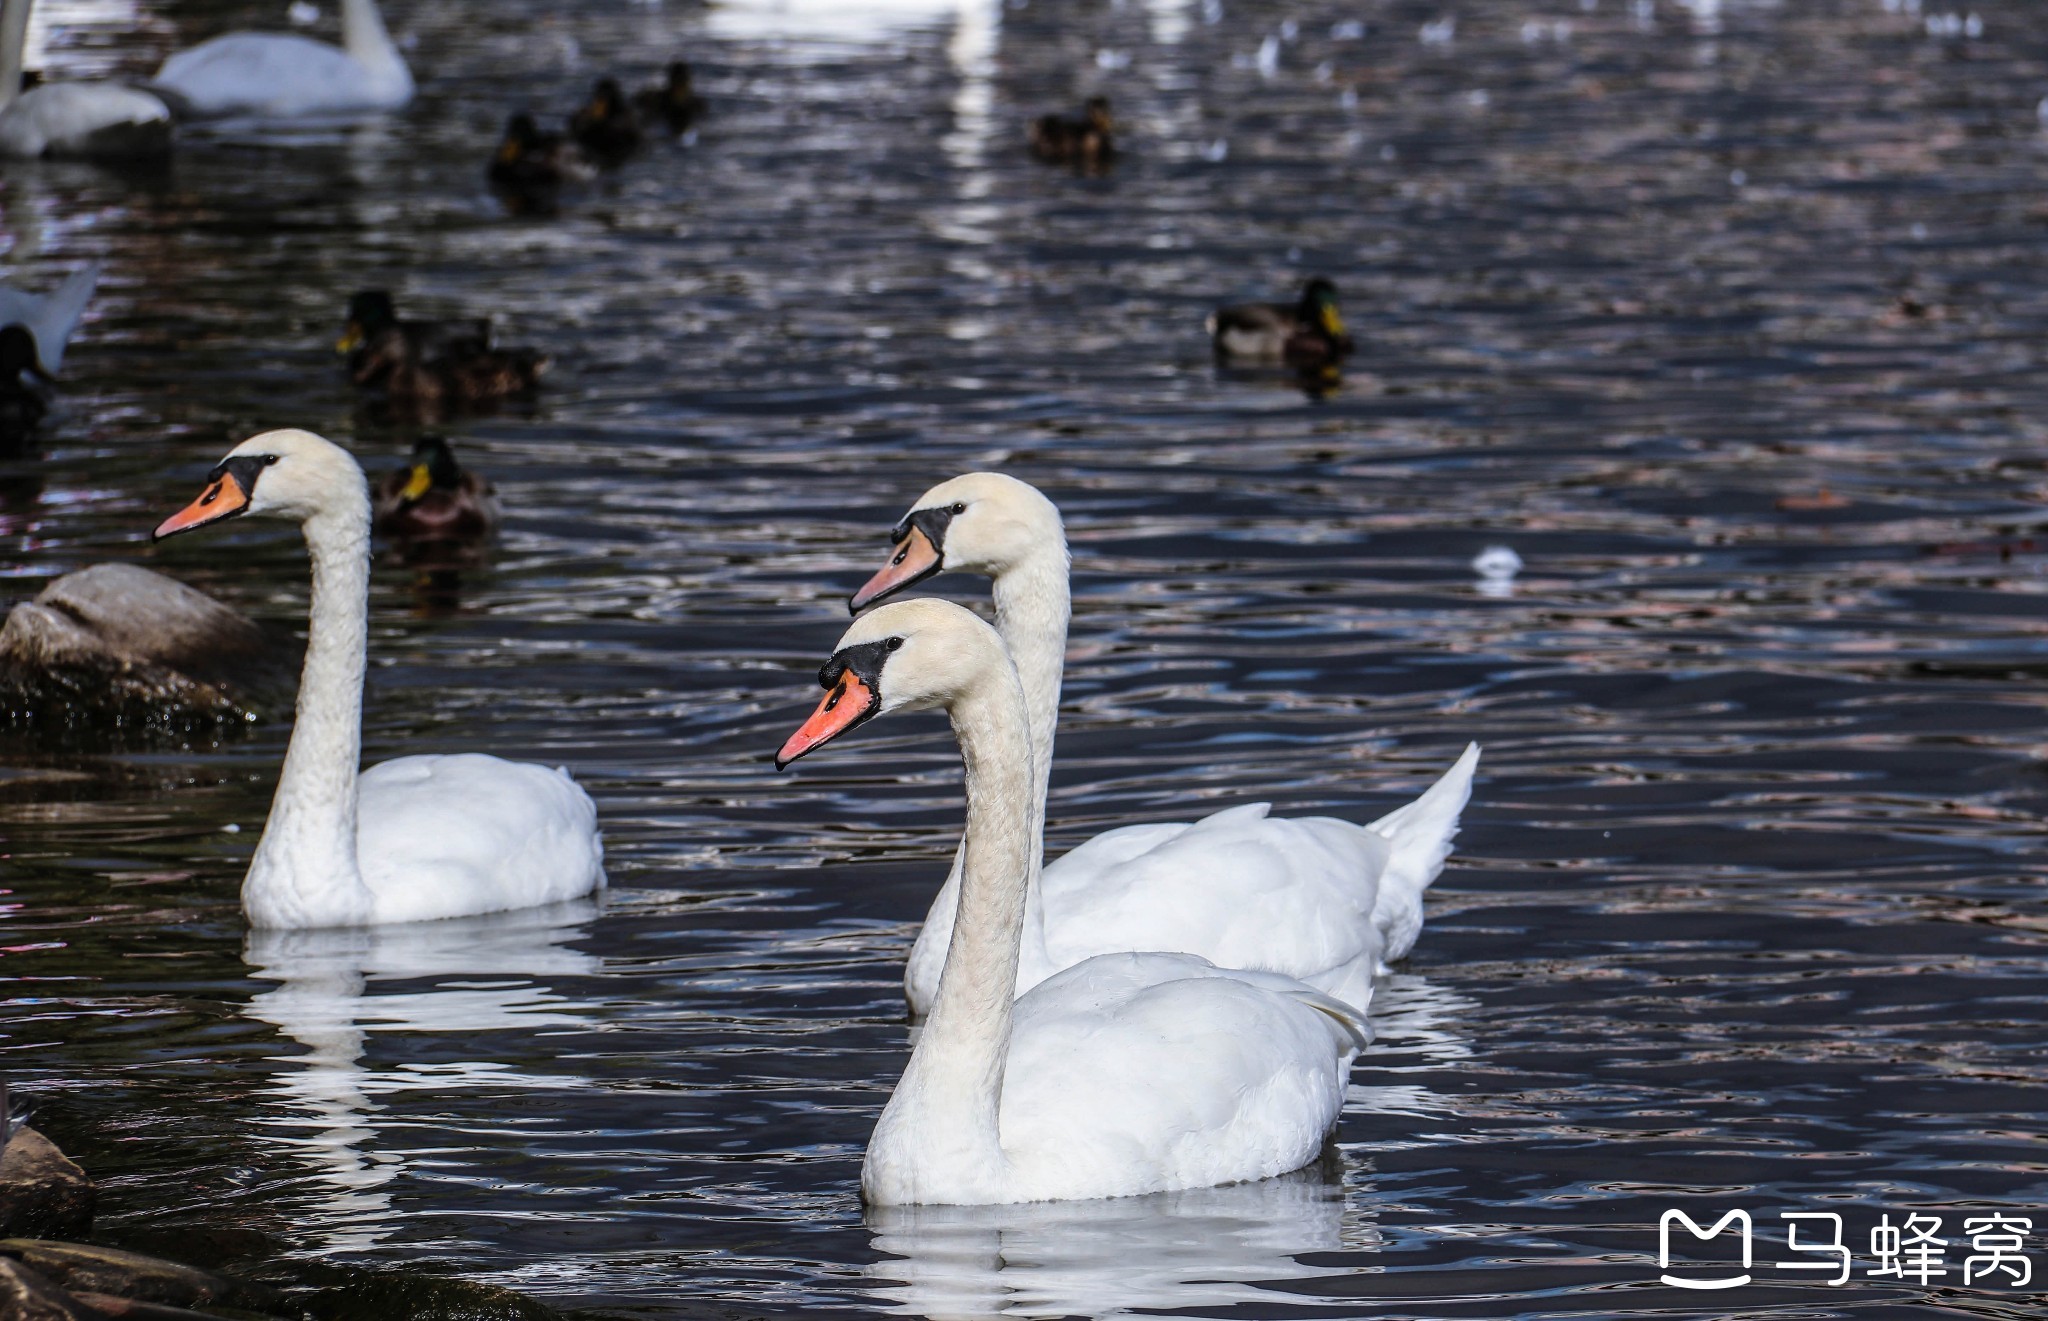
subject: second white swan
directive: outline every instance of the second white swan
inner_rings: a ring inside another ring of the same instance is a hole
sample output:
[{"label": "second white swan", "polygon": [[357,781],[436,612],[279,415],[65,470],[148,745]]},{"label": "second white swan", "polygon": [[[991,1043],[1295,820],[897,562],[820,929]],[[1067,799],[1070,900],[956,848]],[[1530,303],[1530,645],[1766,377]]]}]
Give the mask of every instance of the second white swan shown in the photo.
[{"label": "second white swan", "polygon": [[341,116],[402,108],[413,98],[414,81],[373,0],[341,0],[343,42],[340,47],[291,33],[241,32],[219,36],[167,58],[151,85],[170,95],[179,114],[195,118]]},{"label": "second white swan", "polygon": [[[1090,955],[1130,949],[1169,949],[1198,954],[1221,965],[1286,973],[1353,1004],[1364,1005],[1374,977],[1411,948],[1422,925],[1422,896],[1441,871],[1469,794],[1480,750],[1473,744],[1423,796],[1367,826],[1328,817],[1275,818],[1265,802],[1235,805],[1192,823],[1148,823],[1105,830],[1045,867],[1033,901],[1018,990]],[[1070,611],[1067,547],[1060,512],[1036,487],[1002,474],[976,473],[954,478],[927,491],[893,531],[890,561],[850,600],[855,611],[941,571],[968,570],[993,577],[997,627],[1015,661],[1030,715],[1038,828],[1042,831]],[[914,1012],[924,1013],[934,995],[950,937],[960,878],[959,859],[933,904],[906,968],[906,995]]]},{"label": "second white swan", "polygon": [[358,774],[366,651],[371,522],[368,482],[349,453],[312,432],[292,429],[262,433],[237,445],[213,471],[199,497],[154,530],[157,540],[248,513],[299,521],[311,555],[313,579],[308,636],[295,723],[271,810],[242,888],[243,907],[253,927],[277,929],[343,927],[466,916],[575,899],[603,887],[602,847],[592,800],[563,770],[476,754],[405,756]]}]

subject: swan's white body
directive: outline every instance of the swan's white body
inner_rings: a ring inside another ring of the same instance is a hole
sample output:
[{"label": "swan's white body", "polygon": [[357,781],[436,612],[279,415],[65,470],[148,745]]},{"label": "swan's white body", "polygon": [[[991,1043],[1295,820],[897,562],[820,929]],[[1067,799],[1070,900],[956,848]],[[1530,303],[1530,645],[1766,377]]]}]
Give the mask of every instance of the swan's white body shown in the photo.
[{"label": "swan's white body", "polygon": [[347,115],[395,109],[405,106],[414,94],[413,78],[372,0],[342,0],[343,43],[340,47],[289,33],[233,33],[212,39],[167,58],[153,82],[174,96],[182,113],[198,118],[241,116],[280,118]]},{"label": "swan's white body", "polygon": [[981,1204],[1122,1196],[1266,1178],[1314,1161],[1342,1109],[1349,1066],[1369,1037],[1363,1013],[1286,976],[1221,969],[1195,955],[1123,952],[1084,960],[1015,997],[1026,898],[1037,853],[1032,764],[1022,692],[1000,641],[989,627],[950,602],[919,600],[884,606],[854,623],[840,649],[901,637],[874,686],[881,711],[944,706],[962,749],[968,804],[959,901],[950,949],[928,1020],[869,1144],[862,1176],[863,1195],[872,1204]]},{"label": "swan's white body", "polygon": [[[1326,817],[1277,818],[1264,802],[1232,806],[1193,823],[1140,824],[1102,832],[1045,867],[1031,906],[1018,983],[1020,993],[1082,959],[1119,950],[1156,949],[1195,953],[1222,966],[1284,973],[1356,1006],[1368,1002],[1373,978],[1411,949],[1422,925],[1422,898],[1449,854],[1480,754],[1473,744],[1425,795],[1367,826]],[[1068,554],[1058,510],[1029,484],[999,474],[970,474],[942,484],[921,497],[914,510],[955,509],[942,528],[939,569],[973,569],[993,576],[997,626],[1017,666],[1030,716],[1038,820],[1042,830],[1069,618]],[[906,972],[906,996],[914,1013],[929,1011],[949,945],[961,875],[958,857],[912,949]]]},{"label": "swan's white body", "polygon": [[163,102],[149,93],[121,84],[58,82],[20,91],[26,32],[33,0],[6,0],[0,7],[0,156],[19,158],[50,156],[125,156],[164,150],[169,144],[170,114]]},{"label": "swan's white body", "polygon": [[[400,757],[358,774],[370,563],[370,502],[363,472],[344,450],[306,431],[267,432],[242,443],[228,456],[278,456],[245,490],[248,511],[299,518],[311,556],[313,580],[307,646],[293,732],[268,820],[243,885],[243,907],[253,927],[267,929],[327,928],[430,920],[515,909],[577,898],[603,887],[602,850],[593,803],[564,771],[476,754]],[[166,523],[161,536],[225,514],[180,521],[209,501],[207,496]]]},{"label": "swan's white body", "polygon": [[61,369],[64,352],[81,319],[101,272],[101,264],[94,261],[74,272],[49,294],[38,296],[0,283],[0,326],[19,323],[27,328],[35,339],[40,362],[45,370],[54,375]]}]

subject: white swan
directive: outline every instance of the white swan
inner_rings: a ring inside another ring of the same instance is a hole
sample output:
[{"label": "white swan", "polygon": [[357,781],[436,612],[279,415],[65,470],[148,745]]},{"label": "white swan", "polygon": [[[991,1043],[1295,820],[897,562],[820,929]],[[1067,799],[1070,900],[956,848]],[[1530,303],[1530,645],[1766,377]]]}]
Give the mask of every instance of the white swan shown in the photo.
[{"label": "white swan", "polygon": [[101,273],[101,263],[92,262],[69,275],[55,290],[45,295],[37,295],[0,283],[0,327],[19,324],[34,338],[36,361],[24,370],[44,378],[52,377],[61,369],[64,352],[77,327]]},{"label": "white swan", "polygon": [[133,156],[165,151],[170,145],[171,117],[162,99],[139,89],[111,82],[54,82],[21,91],[25,47],[32,0],[6,0],[0,7],[0,156],[22,158],[49,156]]},{"label": "white swan", "polygon": [[[1037,896],[1043,944],[1027,939],[1019,991],[1086,957],[1124,949],[1167,949],[1198,954],[1221,965],[1286,973],[1353,1004],[1364,1005],[1374,976],[1411,949],[1422,923],[1422,895],[1442,869],[1469,793],[1480,750],[1473,744],[1423,796],[1366,827],[1328,817],[1275,818],[1264,802],[1232,806],[1193,823],[1141,824],[1102,832],[1044,868]],[[991,575],[998,627],[1017,666],[1030,711],[1039,826],[1042,831],[1069,617],[1068,553],[1059,511],[1036,487],[1001,474],[977,473],[952,479],[927,492],[892,532],[892,558],[850,601],[854,611],[940,571],[963,569]],[[906,994],[914,1013],[929,1007],[946,954],[961,876],[959,858],[932,906],[906,968]]]},{"label": "white swan", "polygon": [[[870,1141],[862,1172],[862,1194],[871,1205],[980,1204],[1122,1196],[1267,1178],[1315,1160],[1342,1108],[1349,1065],[1369,1038],[1362,1011],[1277,974],[1225,970],[1191,954],[1121,953],[1085,959],[1018,997],[1014,995],[1035,857],[1032,758],[1023,692],[999,636],[969,612],[943,600],[915,600],[884,606],[854,623],[819,676],[827,696],[777,755],[782,766],[881,712],[943,707],[961,747],[967,796],[964,865],[953,939],[928,1020]],[[1264,914],[1248,909],[1239,918],[1255,926]]]},{"label": "white swan", "polygon": [[591,799],[564,771],[477,754],[405,756],[358,774],[370,563],[370,502],[364,474],[348,452],[309,431],[277,429],[243,441],[213,470],[200,497],[155,529],[158,539],[250,512],[300,521],[313,563],[309,629],[294,728],[268,820],[243,885],[243,906],[254,928],[318,928],[429,920],[519,908],[577,898],[603,886],[602,849]]},{"label": "white swan", "polygon": [[341,0],[342,47],[287,33],[238,32],[217,37],[167,58],[152,83],[171,94],[180,114],[200,119],[243,115],[278,118],[353,114],[402,108],[413,98],[414,81],[373,0]]}]

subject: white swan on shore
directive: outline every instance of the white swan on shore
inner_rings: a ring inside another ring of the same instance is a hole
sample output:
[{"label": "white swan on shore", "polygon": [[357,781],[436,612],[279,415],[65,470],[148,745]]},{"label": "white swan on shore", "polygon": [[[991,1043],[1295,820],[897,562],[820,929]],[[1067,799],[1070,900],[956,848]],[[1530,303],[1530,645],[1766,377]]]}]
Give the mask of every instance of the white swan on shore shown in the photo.
[{"label": "white swan on shore", "polygon": [[[1263,803],[1239,804],[1192,823],[1150,823],[1105,830],[1045,867],[1036,891],[1019,981],[1020,992],[1083,958],[1118,950],[1157,949],[1195,953],[1222,966],[1283,972],[1353,1004],[1364,1005],[1375,976],[1411,949],[1422,924],[1422,895],[1442,870],[1480,757],[1473,744],[1423,796],[1367,826],[1327,817],[1279,818]],[[1067,547],[1059,511],[1038,489],[1006,475],[976,472],[928,490],[895,529],[891,559],[850,601],[856,611],[943,570],[969,570],[993,577],[997,626],[1018,669],[1030,713],[1038,828],[1042,832],[1070,612]],[[906,968],[906,994],[914,1013],[928,1010],[945,960],[960,880],[959,857],[932,907]]]},{"label": "white swan on shore", "polygon": [[311,556],[313,580],[307,644],[294,726],[272,807],[241,892],[245,913],[256,928],[299,929],[421,921],[514,909],[575,899],[603,887],[602,848],[591,799],[563,770],[476,754],[405,756],[358,773],[366,653],[371,517],[368,483],[348,452],[307,430],[277,430],[244,440],[213,470],[200,497],[155,529],[159,539],[248,513],[299,521]]},{"label": "white swan on shore", "polygon": [[341,0],[343,42],[340,47],[291,33],[241,32],[220,36],[168,57],[151,84],[170,94],[180,115],[199,119],[239,116],[278,118],[349,115],[402,108],[413,98],[414,81],[373,0]]},{"label": "white swan on shore", "polygon": [[920,600],[889,604],[853,623],[819,676],[827,696],[777,755],[783,766],[880,713],[940,707],[947,711],[962,752],[967,799],[964,863],[951,944],[930,1015],[869,1143],[862,1173],[862,1195],[871,1205],[978,1204],[1115,1197],[1268,1178],[1314,1161],[1343,1108],[1349,1065],[1370,1038],[1363,1012],[1284,975],[1223,969],[1186,953],[1127,952],[1087,958],[1016,997],[1026,898],[1036,863],[1032,752],[1022,690],[999,636],[972,614],[946,601]]}]

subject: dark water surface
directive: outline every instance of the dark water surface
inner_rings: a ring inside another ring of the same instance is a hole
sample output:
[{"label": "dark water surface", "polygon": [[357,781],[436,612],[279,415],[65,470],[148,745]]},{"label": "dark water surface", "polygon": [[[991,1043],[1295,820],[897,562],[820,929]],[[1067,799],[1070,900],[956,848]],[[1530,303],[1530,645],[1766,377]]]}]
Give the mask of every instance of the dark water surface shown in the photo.
[{"label": "dark water surface", "polygon": [[[1964,1280],[1965,1217],[2016,1213],[2048,1232],[2041,759],[2048,723],[2047,135],[2048,29],[2029,0],[1564,0],[1324,3],[543,4],[392,0],[422,91],[406,114],[354,130],[192,137],[160,176],[8,165],[1,275],[39,285],[92,256],[109,272],[66,368],[68,409],[0,479],[0,566],[12,595],[104,558],[151,564],[287,627],[304,611],[304,556],[291,527],[252,521],[151,549],[145,535],[234,440],[266,426],[309,425],[388,470],[413,428],[354,397],[328,350],[350,290],[383,283],[422,313],[484,313],[558,361],[535,403],[443,425],[507,499],[506,536],[450,610],[396,563],[376,576],[366,755],[476,749],[567,764],[598,800],[615,889],[598,908],[363,933],[247,938],[235,899],[289,730],[277,720],[217,744],[5,753],[4,1069],[103,1184],[107,1231],[158,1244],[254,1229],[305,1255],[470,1274],[575,1306],[655,1317],[892,1309],[938,1316],[1159,1313],[1249,1317],[2038,1316],[2048,1242],[2029,1236],[2035,1282]],[[857,1161],[906,1051],[899,968],[960,821],[954,755],[936,718],[880,724],[783,776],[770,769],[890,525],[928,484],[986,466],[1037,481],[1064,507],[1075,543],[1077,612],[1051,818],[1053,844],[1249,797],[1369,819],[1415,793],[1472,738],[1487,748],[1480,786],[1324,1171],[1272,1184],[1104,1204],[862,1216]],[[508,217],[480,180],[501,116],[523,103],[556,115],[601,71],[647,83],[672,51],[688,52],[716,109],[695,145],[659,148],[538,217]],[[1309,271],[1335,276],[1361,347],[1334,393],[1212,368],[1199,320],[1221,298],[1281,293]],[[57,69],[146,68],[179,40],[282,20],[280,5],[94,6],[48,57]],[[1665,1208],[1755,1215],[1755,1282],[1718,1294],[1658,1283],[1657,1222]],[[1127,156],[1101,179],[1033,165],[1020,123],[1101,87],[1126,126]],[[1946,1277],[1871,1278],[1870,1231],[1917,1213],[1943,1216]],[[1856,1278],[1780,1269],[1787,1210],[1840,1213]],[[1498,543],[1527,561],[1511,590],[1483,591],[1468,561]]]}]

